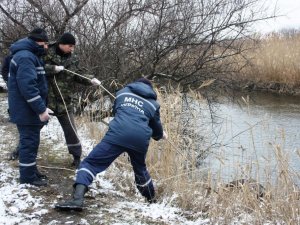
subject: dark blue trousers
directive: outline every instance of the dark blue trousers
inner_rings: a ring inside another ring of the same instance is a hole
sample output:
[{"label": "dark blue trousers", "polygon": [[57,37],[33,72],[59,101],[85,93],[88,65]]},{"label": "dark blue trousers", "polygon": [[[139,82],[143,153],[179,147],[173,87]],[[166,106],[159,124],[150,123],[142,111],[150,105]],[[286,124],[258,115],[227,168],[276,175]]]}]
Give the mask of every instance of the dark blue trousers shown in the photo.
[{"label": "dark blue trousers", "polygon": [[146,153],[140,152],[120,146],[101,141],[90,153],[81,163],[79,168],[77,172],[76,180],[75,184],[82,184],[88,186],[90,185],[97,174],[107,169],[114,160],[121,154],[125,152],[129,155],[132,166],[134,172],[136,185],[141,194],[149,200],[154,199],[155,193],[153,183],[151,178],[148,172],[145,161],[146,157]]},{"label": "dark blue trousers", "polygon": [[19,153],[19,163],[20,179],[20,183],[30,183],[35,180],[38,179],[36,175],[37,168],[36,165],[36,159],[39,145],[40,141],[40,131],[43,126],[41,125],[17,125],[17,126],[19,133],[19,147],[18,145]]}]

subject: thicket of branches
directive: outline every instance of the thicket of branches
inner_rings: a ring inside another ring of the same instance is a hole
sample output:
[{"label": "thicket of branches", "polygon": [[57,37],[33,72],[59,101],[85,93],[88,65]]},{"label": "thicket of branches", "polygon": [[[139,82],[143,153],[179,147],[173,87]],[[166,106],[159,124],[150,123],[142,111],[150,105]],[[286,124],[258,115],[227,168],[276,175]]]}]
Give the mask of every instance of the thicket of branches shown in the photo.
[{"label": "thicket of branches", "polygon": [[0,37],[2,52],[14,41],[25,36],[32,29],[38,26],[46,29],[50,37],[54,41],[65,31],[69,31],[76,35],[78,45],[76,50],[82,64],[100,79],[109,82],[113,80],[124,83],[142,75],[151,75],[181,83],[185,87],[198,87],[204,81],[211,79],[217,79],[222,80],[223,75],[229,75],[238,71],[241,65],[236,67],[234,57],[242,54],[249,45],[245,45],[252,24],[259,20],[266,19],[263,15],[264,9],[259,6],[260,0],[75,0],[1,0],[0,5]]}]

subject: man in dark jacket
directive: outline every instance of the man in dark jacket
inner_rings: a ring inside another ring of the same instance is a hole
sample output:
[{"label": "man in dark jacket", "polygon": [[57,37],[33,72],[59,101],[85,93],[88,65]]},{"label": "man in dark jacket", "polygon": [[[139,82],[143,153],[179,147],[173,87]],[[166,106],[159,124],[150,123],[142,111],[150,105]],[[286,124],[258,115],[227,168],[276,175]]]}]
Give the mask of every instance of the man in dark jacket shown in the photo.
[{"label": "man in dark jacket", "polygon": [[[43,58],[45,63],[45,68],[49,90],[48,91],[48,107],[54,111],[54,116],[56,116],[63,130],[69,153],[73,156],[73,160],[72,165],[77,168],[80,163],[80,159],[82,152],[82,148],[81,143],[78,137],[74,120],[72,101],[72,97],[74,93],[74,83],[77,83],[87,85],[96,85],[101,82],[95,78],[91,79],[91,81],[87,79],[83,79],[73,74],[66,71],[65,69],[78,73],[81,73],[78,58],[73,53],[76,42],[75,38],[70,32],[66,32],[59,38],[57,42],[49,46],[47,53]],[[18,156],[18,150],[12,152],[10,158],[15,160]]]},{"label": "man in dark jacket", "polygon": [[113,107],[114,119],[110,122],[108,131],[102,140],[82,162],[77,172],[76,180],[74,186],[74,190],[73,199],[63,203],[59,203],[54,207],[60,210],[76,210],[81,211],[83,207],[83,201],[84,195],[90,185],[97,174],[107,169],[112,162],[121,154],[126,151],[129,156],[135,176],[136,185],[139,191],[150,203],[154,201],[155,197],[155,192],[152,180],[148,172],[145,161],[148,148],[151,137],[155,140],[166,138],[166,134],[163,130],[160,119],[159,105],[156,100],[157,96],[153,89],[150,81],[142,77],[136,82],[129,84],[124,88],[117,92],[116,100]]},{"label": "man in dark jacket", "polygon": [[37,186],[43,186],[47,185],[47,181],[43,177],[37,170],[36,160],[40,139],[40,131],[43,126],[49,119],[49,110],[46,106],[47,90],[47,84],[43,62],[40,58],[46,53],[48,38],[46,33],[42,28],[37,28],[32,31],[27,38],[21,39],[14,43],[10,48],[10,50],[13,55],[10,65],[10,75],[8,79],[8,100],[10,121],[16,124],[19,134],[19,160],[20,182],[30,184]]},{"label": "man in dark jacket", "polygon": [[[9,73],[10,62],[13,56],[12,54],[7,54],[3,59],[1,66],[1,74],[7,86]],[[9,154],[8,157],[9,160],[14,160],[18,159],[19,155],[18,147],[17,145],[16,149]],[[8,112],[9,114],[9,109]]]},{"label": "man in dark jacket", "polygon": [[82,148],[81,143],[78,137],[74,120],[72,101],[74,90],[73,86],[76,83],[87,85],[95,84],[94,85],[101,83],[95,77],[91,80],[81,78],[65,70],[66,69],[78,73],[82,72],[79,67],[79,62],[77,57],[73,53],[76,42],[75,38],[71,33],[67,32],[61,36],[57,42],[50,46],[47,54],[44,58],[49,90],[48,95],[48,107],[52,109],[60,124],[63,130],[69,153],[73,156],[73,166],[78,167],[80,163],[80,159],[82,152]]},{"label": "man in dark jacket", "polygon": [[[7,85],[8,81],[8,77],[9,73],[10,62],[13,56],[14,55],[10,54],[6,56],[3,59],[2,63],[1,72],[3,79],[6,83]],[[15,150],[11,152],[8,156],[8,160],[14,160],[18,159],[19,155],[19,149],[18,151],[19,146],[17,146]],[[9,114],[9,109],[8,112]]]},{"label": "man in dark jacket", "polygon": [[1,66],[1,74],[3,78],[3,79],[7,84],[8,80],[9,68],[10,62],[12,58],[12,55],[10,54],[6,56],[3,59]]}]

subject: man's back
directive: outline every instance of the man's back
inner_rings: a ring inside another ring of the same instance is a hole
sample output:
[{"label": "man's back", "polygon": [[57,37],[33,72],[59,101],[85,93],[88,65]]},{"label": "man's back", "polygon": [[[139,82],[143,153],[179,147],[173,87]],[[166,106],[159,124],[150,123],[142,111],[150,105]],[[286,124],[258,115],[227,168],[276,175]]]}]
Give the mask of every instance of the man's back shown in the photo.
[{"label": "man's back", "polygon": [[109,129],[103,140],[113,144],[119,145],[125,147],[139,151],[146,151],[151,137],[159,139],[162,137],[163,133],[159,115],[159,105],[156,101],[157,95],[150,86],[141,82],[136,82],[128,85],[117,93],[117,96],[114,105],[114,110],[115,118],[110,122]]}]

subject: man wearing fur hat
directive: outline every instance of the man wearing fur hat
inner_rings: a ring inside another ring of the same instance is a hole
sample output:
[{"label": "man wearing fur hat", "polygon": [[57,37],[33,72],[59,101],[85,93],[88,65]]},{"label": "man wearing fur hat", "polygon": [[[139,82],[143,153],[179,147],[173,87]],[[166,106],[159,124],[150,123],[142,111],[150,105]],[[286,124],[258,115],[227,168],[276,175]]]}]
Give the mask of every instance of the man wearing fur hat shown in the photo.
[{"label": "man wearing fur hat", "polygon": [[45,69],[46,71],[49,89],[48,98],[48,107],[54,111],[54,115],[58,118],[64,132],[65,138],[69,153],[73,156],[73,161],[72,165],[77,168],[79,165],[82,152],[82,147],[76,131],[74,120],[72,102],[72,96],[74,92],[73,86],[74,82],[86,85],[96,85],[101,82],[95,78],[90,81],[86,79],[83,79],[63,69],[66,69],[74,72],[81,73],[79,66],[79,62],[77,58],[73,53],[76,43],[75,37],[71,33],[67,32],[61,36],[57,42],[49,46],[48,53],[45,57]]},{"label": "man wearing fur hat", "polygon": [[47,83],[45,75],[44,64],[41,57],[44,56],[48,47],[48,38],[45,29],[37,28],[30,32],[27,38],[20,39],[11,46],[10,50],[13,56],[10,64],[8,82],[8,100],[10,121],[16,124],[19,134],[19,160],[20,182],[37,186],[46,186],[48,181],[44,179],[44,175],[40,174],[37,169],[36,160],[40,139],[40,131],[44,124],[48,121],[51,111],[46,106],[47,90]]}]

